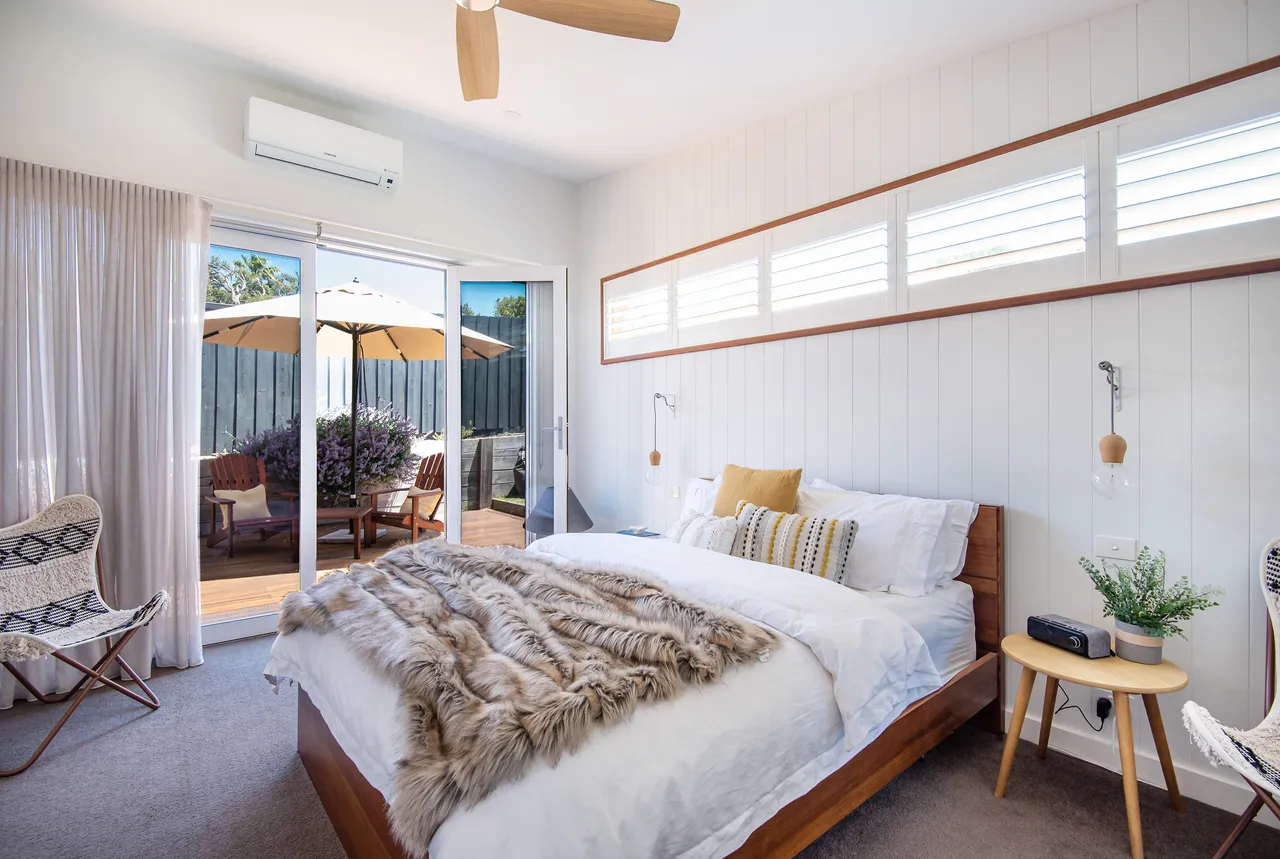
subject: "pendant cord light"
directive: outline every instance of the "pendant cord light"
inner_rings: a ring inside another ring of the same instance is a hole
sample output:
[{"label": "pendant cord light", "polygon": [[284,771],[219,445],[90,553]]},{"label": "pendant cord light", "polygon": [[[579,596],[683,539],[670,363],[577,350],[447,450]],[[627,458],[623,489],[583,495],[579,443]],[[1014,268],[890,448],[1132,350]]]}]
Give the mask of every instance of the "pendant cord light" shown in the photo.
[{"label": "pendant cord light", "polygon": [[657,485],[663,482],[662,467],[661,463],[662,459],[657,442],[657,415],[658,401],[661,400],[670,410],[674,417],[676,410],[675,404],[663,394],[655,393],[653,397],[653,432],[654,448],[649,455],[649,464],[645,474],[645,480],[652,485]]},{"label": "pendant cord light", "polygon": [[676,411],[675,405],[664,395],[660,393],[655,393],[653,400],[653,430],[654,448],[657,449],[657,405],[659,399],[670,409],[673,417]]},{"label": "pendant cord light", "polygon": [[1110,430],[1111,434],[1115,434],[1115,414],[1117,410],[1117,402],[1119,390],[1119,385],[1116,380],[1117,370],[1115,366],[1110,362],[1104,360],[1099,363],[1099,369],[1105,372],[1107,377],[1107,381],[1110,391],[1111,402],[1110,415]]},{"label": "pendant cord light", "polygon": [[1134,477],[1124,465],[1127,448],[1127,441],[1116,432],[1115,418],[1120,406],[1119,368],[1105,360],[1098,363],[1098,368],[1105,373],[1109,399],[1109,420],[1110,432],[1099,441],[1098,446],[1102,465],[1093,473],[1094,489],[1106,498],[1114,498],[1134,485]]}]

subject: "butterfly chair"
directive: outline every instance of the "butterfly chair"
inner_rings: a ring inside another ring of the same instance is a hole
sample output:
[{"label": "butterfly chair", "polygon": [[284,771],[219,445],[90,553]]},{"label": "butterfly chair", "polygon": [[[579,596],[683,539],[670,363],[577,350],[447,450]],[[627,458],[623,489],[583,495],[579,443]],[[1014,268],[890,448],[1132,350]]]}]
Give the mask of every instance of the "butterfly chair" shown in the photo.
[{"label": "butterfly chair", "polygon": [[[0,770],[0,776],[15,776],[30,767],[41,755],[97,682],[105,685],[154,710],[159,707],[159,700],[120,655],[137,630],[149,623],[169,600],[163,590],[138,609],[112,610],[102,599],[96,561],[102,511],[96,501],[80,494],[60,498],[32,519],[0,530],[0,663],[40,702],[57,703],[75,698],[29,759],[16,769]],[[12,662],[50,654],[85,674],[68,693],[42,695]],[[104,639],[107,653],[90,668],[62,652],[68,648]],[[103,675],[115,662],[134,680],[146,698]]]},{"label": "butterfly chair", "polygon": [[[417,542],[420,530],[427,530],[442,534],[445,530],[444,523],[436,517],[443,498],[445,462],[445,453],[437,453],[422,459],[413,487],[407,487],[376,489],[365,493],[369,498],[372,509],[371,519],[375,523],[387,524],[410,530],[412,542]],[[378,510],[380,496],[407,491],[409,496],[399,510]],[[370,546],[376,537],[376,527],[370,527]]]},{"label": "butterfly chair", "polygon": [[[262,540],[277,532],[286,532],[291,545],[297,492],[280,492],[281,497],[287,501],[287,510],[278,502],[274,510],[266,498],[266,473],[264,460],[243,454],[223,454],[210,461],[210,476],[213,493],[204,499],[210,504],[211,519],[207,545],[210,549],[222,540],[227,539],[227,558],[233,558],[236,534],[258,531]],[[241,515],[237,519],[235,499],[218,496],[219,491],[245,492],[264,486],[261,504],[267,502],[266,516]]]},{"label": "butterfly chair", "polygon": [[1204,708],[1189,700],[1183,708],[1184,722],[1196,744],[1215,766],[1228,766],[1239,772],[1256,795],[1215,855],[1215,859],[1224,858],[1264,805],[1280,818],[1280,806],[1276,798],[1280,793],[1280,708],[1275,701],[1276,663],[1276,630],[1280,625],[1280,538],[1263,549],[1260,566],[1261,585],[1269,613],[1267,640],[1265,693],[1269,712],[1261,724],[1251,730],[1243,731],[1223,726]]}]

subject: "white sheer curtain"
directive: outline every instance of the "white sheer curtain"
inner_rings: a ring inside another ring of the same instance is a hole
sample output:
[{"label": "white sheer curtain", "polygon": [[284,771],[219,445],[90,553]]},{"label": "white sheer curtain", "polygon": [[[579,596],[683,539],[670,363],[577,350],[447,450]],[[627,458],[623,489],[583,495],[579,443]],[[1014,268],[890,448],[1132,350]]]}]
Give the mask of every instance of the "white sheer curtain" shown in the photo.
[{"label": "white sheer curtain", "polygon": [[[118,607],[138,606],[161,588],[171,593],[172,605],[132,642],[125,655],[142,676],[149,677],[152,665],[185,667],[202,662],[199,619],[197,500],[201,334],[208,256],[209,206],[188,195],[0,158],[0,527],[30,517],[59,496],[81,492],[95,497],[103,507],[102,554],[106,601]],[[48,657],[21,665],[42,690],[68,689],[79,675]],[[15,693],[13,676],[0,670],[0,708],[11,706]],[[92,663],[102,648],[90,644],[76,656]]]}]

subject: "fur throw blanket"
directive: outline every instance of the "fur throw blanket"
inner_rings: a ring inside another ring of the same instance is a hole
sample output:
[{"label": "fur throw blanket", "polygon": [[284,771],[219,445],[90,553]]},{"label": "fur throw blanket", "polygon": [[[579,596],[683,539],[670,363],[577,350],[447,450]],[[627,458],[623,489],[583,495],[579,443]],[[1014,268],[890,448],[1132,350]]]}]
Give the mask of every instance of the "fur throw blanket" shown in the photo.
[{"label": "fur throw blanket", "polygon": [[340,633],[349,645],[400,685],[410,733],[407,756],[399,762],[390,817],[392,831],[412,855],[425,857],[431,836],[455,806],[473,806],[503,782],[519,778],[540,757],[553,763],[580,747],[593,729],[626,720],[640,702],[673,698],[686,684],[714,682],[730,664],[765,658],[776,635],[727,610],[679,596],[658,580],[627,570],[553,562],[513,549],[474,549],[434,540],[398,547],[371,565],[354,565],[348,574],[331,574],[306,591],[285,597],[278,630],[286,634],[299,629]]}]

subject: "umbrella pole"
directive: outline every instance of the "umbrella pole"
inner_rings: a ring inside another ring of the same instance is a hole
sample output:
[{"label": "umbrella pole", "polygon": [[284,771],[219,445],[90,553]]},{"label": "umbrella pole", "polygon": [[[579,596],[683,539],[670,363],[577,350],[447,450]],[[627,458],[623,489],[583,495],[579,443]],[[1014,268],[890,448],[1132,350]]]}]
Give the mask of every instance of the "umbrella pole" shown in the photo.
[{"label": "umbrella pole", "polygon": [[357,424],[359,381],[359,334],[353,330],[352,335],[352,406],[350,426],[351,434],[351,507],[358,507],[357,462]]}]

